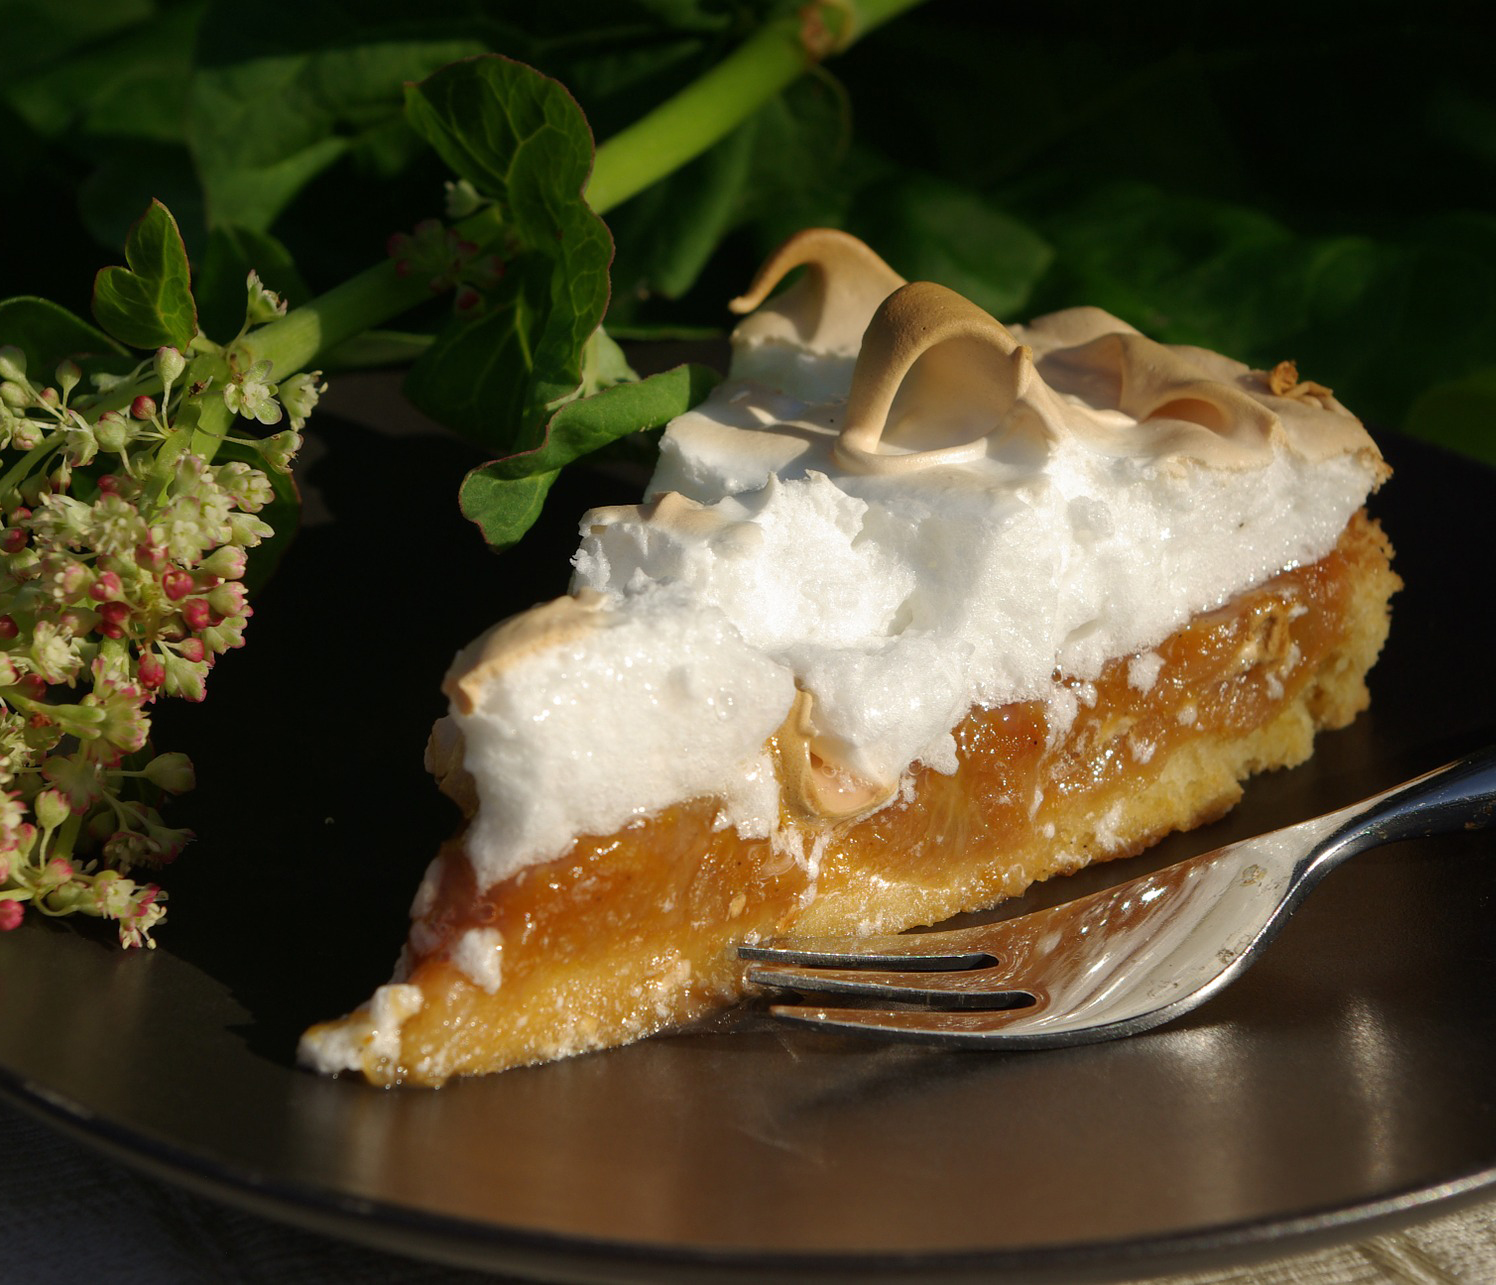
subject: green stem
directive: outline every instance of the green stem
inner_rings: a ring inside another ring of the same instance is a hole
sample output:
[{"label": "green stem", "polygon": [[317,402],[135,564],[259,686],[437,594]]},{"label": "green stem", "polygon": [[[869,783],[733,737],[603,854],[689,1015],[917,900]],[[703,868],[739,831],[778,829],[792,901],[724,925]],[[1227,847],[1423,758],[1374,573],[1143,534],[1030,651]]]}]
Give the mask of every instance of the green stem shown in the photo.
[{"label": "green stem", "polygon": [[[284,378],[305,368],[321,355],[431,298],[430,283],[416,276],[400,276],[395,260],[384,260],[272,322],[253,331],[228,349],[228,361],[241,371],[261,360],[270,360],[274,379]],[[500,231],[500,214],[490,207],[457,224],[456,231],[464,238],[482,246]]]},{"label": "green stem", "polygon": [[[814,60],[802,40],[802,19],[793,15],[766,24],[733,53],[678,94],[598,147],[587,191],[588,203],[596,213],[605,213],[677,169],[715,144],[813,65]],[[843,47],[924,0],[848,0],[840,4],[822,4],[820,14],[829,22],[842,17]]]},{"label": "green stem", "polygon": [[383,261],[252,333],[231,348],[231,361],[243,371],[262,359],[270,360],[274,377],[284,377],[310,364],[322,352],[421,303],[430,293],[428,283],[398,275],[394,260]]},{"label": "green stem", "polygon": [[[598,148],[586,195],[593,210],[602,214],[712,147],[814,63],[804,44],[802,19],[788,16],[765,25],[724,60],[671,99]],[[277,379],[287,377],[342,343],[387,322],[430,297],[427,282],[399,275],[391,260],[368,269],[276,321],[255,330],[228,350],[230,362],[240,370],[267,358]],[[824,0],[817,13],[841,31],[843,47],[924,0]],[[472,216],[456,227],[463,238],[483,244],[499,230],[498,213],[490,208]]]},{"label": "green stem", "polygon": [[60,445],[64,439],[64,433],[54,432],[18,460],[13,465],[0,479],[0,496],[5,493],[29,476],[35,465]]},{"label": "green stem", "polygon": [[81,828],[83,817],[81,813],[71,811],[57,831],[51,852],[52,857],[69,858],[73,855]]}]

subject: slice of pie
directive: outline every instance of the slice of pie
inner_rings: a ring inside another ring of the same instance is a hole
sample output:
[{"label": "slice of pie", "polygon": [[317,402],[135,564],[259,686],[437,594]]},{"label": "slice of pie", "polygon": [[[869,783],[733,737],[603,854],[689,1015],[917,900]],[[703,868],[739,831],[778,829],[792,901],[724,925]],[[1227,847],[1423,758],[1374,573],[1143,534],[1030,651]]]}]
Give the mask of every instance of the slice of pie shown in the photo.
[{"label": "slice of pie", "polygon": [[[500,624],[459,654],[445,682],[452,713],[434,729],[427,762],[469,819],[433,862],[417,894],[398,975],[351,1016],[309,1030],[300,1055],[320,1071],[358,1071],[373,1082],[430,1084],[627,1042],[729,1004],[746,992],[736,945],[768,934],[897,931],[1012,898],[1037,880],[1128,853],[1232,807],[1248,774],[1306,759],[1317,729],[1345,725],[1368,703],[1364,678],[1385,639],[1393,576],[1386,539],[1361,510],[1388,470],[1356,418],[1286,365],[1266,374],[1204,350],[1155,343],[1101,310],[1078,308],[1009,329],[945,288],[903,281],[865,246],[837,232],[808,231],[781,248],[742,301],[731,374],[706,403],[669,426],[647,502],[585,515],[572,594]],[[769,292],[796,266],[801,278],[767,303]]]}]

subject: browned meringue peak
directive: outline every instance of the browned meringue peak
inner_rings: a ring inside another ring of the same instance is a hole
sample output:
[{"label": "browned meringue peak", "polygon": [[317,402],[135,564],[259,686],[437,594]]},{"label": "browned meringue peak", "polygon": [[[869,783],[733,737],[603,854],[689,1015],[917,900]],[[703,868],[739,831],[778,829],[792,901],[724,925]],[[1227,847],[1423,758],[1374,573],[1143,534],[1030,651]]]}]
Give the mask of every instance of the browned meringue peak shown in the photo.
[{"label": "browned meringue peak", "polygon": [[607,599],[601,592],[584,588],[575,593],[541,604],[498,623],[461,650],[450,665],[442,689],[455,710],[465,715],[475,712],[487,683],[526,657],[544,649],[561,646],[607,624],[609,613],[604,609]]},{"label": "browned meringue peak", "polygon": [[1276,443],[1311,463],[1350,453],[1380,462],[1380,453],[1358,420],[1320,386],[1291,388],[1280,396],[1270,376],[1213,351],[1189,345],[1168,345],[1149,339],[1124,322],[1096,307],[1082,307],[1055,312],[1014,330],[1032,348],[1039,373],[1054,390],[1076,397],[1098,410],[1119,411],[1137,422],[1135,429],[1097,431],[1098,423],[1081,418],[1071,420],[1080,437],[1097,450],[1179,456],[1222,468],[1256,467],[1268,459]]},{"label": "browned meringue peak", "polygon": [[988,457],[990,440],[1000,432],[1010,444],[1042,456],[1047,441],[1063,431],[1064,409],[1038,375],[1030,352],[1000,322],[956,292],[931,282],[916,282],[901,287],[880,304],[866,331],[853,375],[843,428],[836,444],[837,459],[854,472],[898,473]]},{"label": "browned meringue peak", "polygon": [[788,716],[773,737],[784,803],[803,816],[833,822],[854,819],[882,807],[897,791],[899,782],[878,782],[867,779],[847,768],[832,743],[815,728],[813,695],[802,689],[797,692]]},{"label": "browned meringue peak", "polygon": [[[856,354],[864,330],[879,304],[905,281],[861,240],[833,228],[812,228],[796,233],[778,247],[760,269],[748,291],[728,304],[734,313],[752,313],[733,332],[737,343],[782,342],[824,353]],[[802,277],[771,301],[768,295],[792,270],[804,266]]]},{"label": "browned meringue peak", "polygon": [[1359,421],[1331,398],[1278,396],[1258,372],[1206,349],[1157,343],[1096,307],[1058,312],[1011,331],[961,295],[932,283],[911,283],[894,292],[878,307],[867,329],[856,365],[836,456],[853,472],[897,473],[974,461],[996,454],[1042,456],[1047,445],[1067,437],[1101,453],[1188,460],[1223,469],[1261,467],[1280,446],[1312,462],[1351,452],[1380,459]]},{"label": "browned meringue peak", "polygon": [[621,521],[637,521],[674,535],[684,544],[711,546],[720,554],[750,553],[763,541],[762,527],[726,516],[716,508],[674,491],[667,491],[641,504],[599,506],[586,513],[586,534],[595,536],[603,533],[607,527]]}]

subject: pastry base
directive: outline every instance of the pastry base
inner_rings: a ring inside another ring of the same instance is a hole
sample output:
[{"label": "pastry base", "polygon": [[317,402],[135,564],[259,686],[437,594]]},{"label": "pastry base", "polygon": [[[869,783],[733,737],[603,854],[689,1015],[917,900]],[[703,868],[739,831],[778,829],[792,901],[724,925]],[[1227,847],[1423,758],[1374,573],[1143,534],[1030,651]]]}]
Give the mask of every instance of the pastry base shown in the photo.
[{"label": "pastry base", "polygon": [[[1387,541],[1375,523],[1358,514],[1331,553],[1313,565],[1289,571],[1192,621],[1143,658],[1119,657],[1091,684],[1069,681],[1080,707],[1069,727],[1051,728],[1041,701],[973,711],[955,731],[960,766],[953,776],[917,768],[898,800],[861,819],[833,822],[786,812],[772,840],[747,840],[716,824],[718,807],[709,799],[673,806],[605,837],[582,837],[567,855],[479,891],[458,835],[438,855],[397,979],[351,1016],[309,1030],[302,1055],[315,1066],[356,1068],[372,1082],[436,1085],[453,1076],[485,1073],[633,1041],[730,1004],[747,993],[736,944],[781,933],[856,934],[926,925],[1018,895],[1038,880],[1139,851],[1170,832],[1210,822],[1235,804],[1251,774],[1308,759],[1316,730],[1346,725],[1369,703],[1364,678],[1387,637],[1389,596],[1398,588]],[[501,945],[488,990],[449,961],[449,945],[474,926],[494,930]]]}]

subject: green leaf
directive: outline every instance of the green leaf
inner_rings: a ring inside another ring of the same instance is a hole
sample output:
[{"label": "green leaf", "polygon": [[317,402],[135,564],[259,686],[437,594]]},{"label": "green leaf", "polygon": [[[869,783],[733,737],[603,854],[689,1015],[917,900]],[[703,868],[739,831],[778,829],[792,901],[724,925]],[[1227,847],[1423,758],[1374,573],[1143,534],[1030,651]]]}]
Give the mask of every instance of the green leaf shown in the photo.
[{"label": "green leaf", "polygon": [[484,313],[470,323],[449,325],[413,365],[405,382],[405,393],[416,407],[476,442],[494,449],[526,449],[518,441],[546,400],[534,394],[532,335],[542,328],[551,284],[550,261],[534,256],[528,261],[511,265],[500,288],[488,297]]},{"label": "green leaf", "polygon": [[590,129],[570,92],[558,82],[510,59],[487,55],[450,66],[406,90],[407,115],[412,124],[457,174],[488,196],[494,197],[528,243],[556,222],[556,206],[569,199],[578,199],[592,165],[593,144]]},{"label": "green leaf", "polygon": [[242,4],[212,3],[203,22],[188,111],[188,137],[206,192],[209,224],[229,223],[265,232],[305,187],[344,158],[354,158],[387,177],[410,163],[419,152],[418,144],[401,120],[402,86],[455,59],[479,52],[485,44],[473,34],[484,25],[460,12],[413,19],[408,7],[374,2],[355,6],[332,0],[262,0],[248,21]]},{"label": "green leaf", "polygon": [[572,209],[554,246],[554,257],[535,252],[511,264],[499,291],[488,301],[488,311],[474,322],[450,325],[412,368],[405,385],[410,400],[421,410],[490,449],[517,453],[535,446],[545,408],[573,393],[581,382],[583,350],[588,338],[600,323],[608,295],[607,265],[612,244],[601,221],[579,204]]},{"label": "green leaf", "polygon": [[617,384],[561,407],[549,421],[543,443],[532,451],[487,464],[480,470],[495,478],[513,479],[558,469],[630,433],[660,428],[702,401],[721,379],[719,373],[698,364],[686,364],[640,380]]},{"label": "green leaf", "polygon": [[157,6],[150,0],[69,0],[67,4],[44,5],[32,0],[0,0],[0,30],[5,31],[8,81],[24,84],[36,71],[75,57],[92,45],[117,40],[132,27],[151,18]]},{"label": "green leaf", "polygon": [[460,491],[459,502],[462,513],[479,527],[487,544],[496,551],[508,549],[518,542],[540,516],[548,492],[558,475],[557,471],[531,475],[516,479],[496,478],[479,469],[467,474]]},{"label": "green leaf", "polygon": [[607,229],[581,198],[592,155],[591,131],[575,101],[562,85],[513,60],[492,56],[456,63],[406,91],[410,122],[460,176],[497,202],[504,215],[505,248],[514,255],[476,320],[452,322],[411,370],[405,390],[417,407],[491,449],[515,453],[538,444],[544,408],[572,394],[581,381],[584,345],[599,325],[607,305],[612,242]]},{"label": "green leaf", "polygon": [[460,502],[463,513],[480,527],[488,544],[497,549],[507,548],[519,540],[539,516],[546,494],[561,468],[579,458],[629,434],[659,428],[704,399],[721,376],[700,365],[684,365],[635,382],[617,384],[587,398],[565,404],[550,420],[543,443],[530,452],[491,462],[469,473],[461,489]]},{"label": "green leaf", "polygon": [[110,358],[128,358],[127,351],[108,336],[61,306],[41,298],[19,297],[0,301],[0,344],[18,347],[26,356],[28,373],[48,380],[57,363],[66,357],[76,362],[86,371],[121,365]]},{"label": "green leaf", "polygon": [[[192,47],[202,6],[198,3],[166,5],[158,11],[151,3],[70,0],[69,4],[51,6],[47,25],[60,24],[64,43],[51,45],[46,59],[25,75],[11,74],[6,92],[18,110],[36,129],[54,138],[67,134],[114,139],[125,137],[177,143],[183,139],[183,109],[191,73]],[[0,16],[11,50],[25,38]],[[26,41],[33,58],[39,52],[34,42]],[[0,6],[1,15],[13,6]]]},{"label": "green leaf", "polygon": [[147,349],[170,346],[186,351],[197,332],[197,316],[192,294],[187,253],[175,221],[165,206],[153,200],[146,212],[131,228],[125,248],[128,267],[103,268],[96,277],[93,304],[94,317],[107,332],[132,347]]}]

